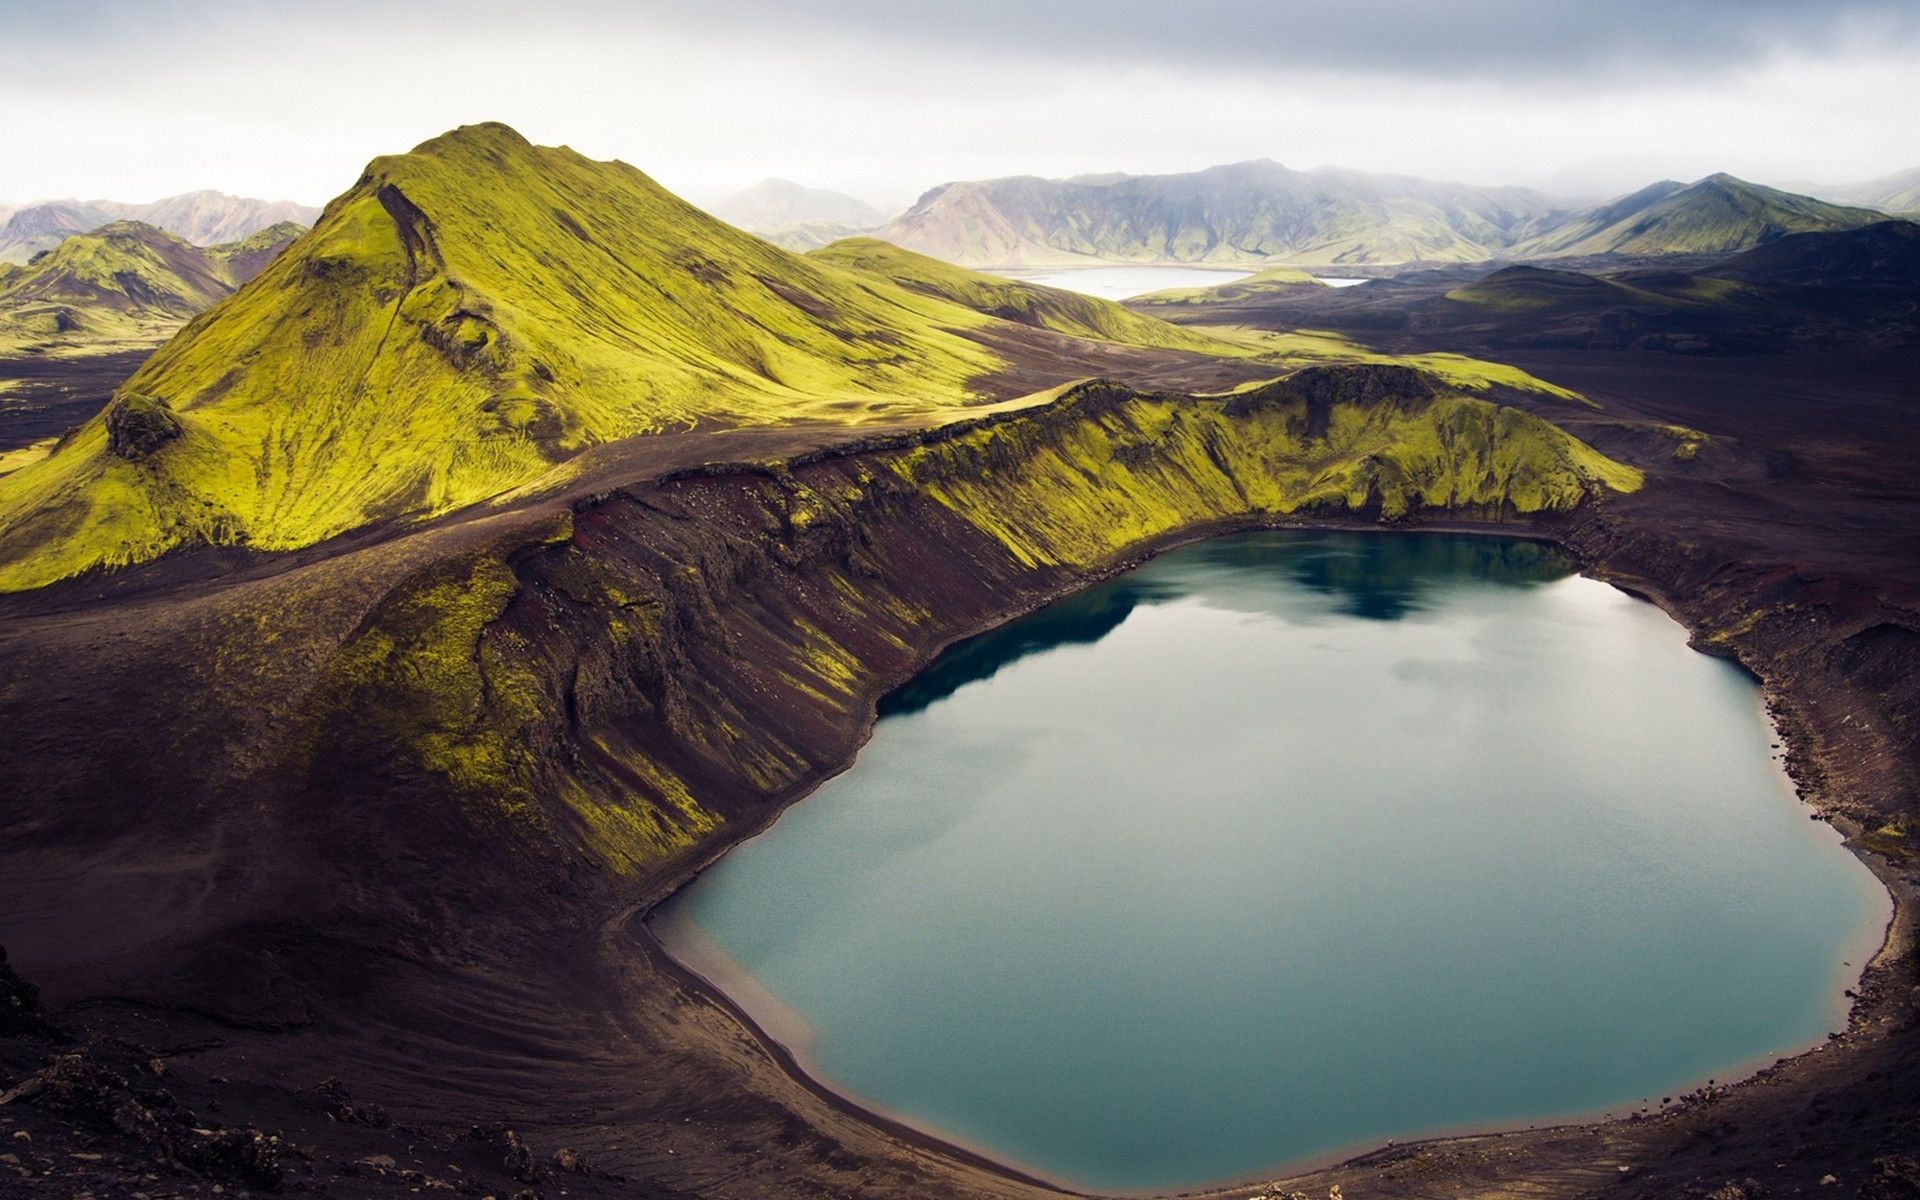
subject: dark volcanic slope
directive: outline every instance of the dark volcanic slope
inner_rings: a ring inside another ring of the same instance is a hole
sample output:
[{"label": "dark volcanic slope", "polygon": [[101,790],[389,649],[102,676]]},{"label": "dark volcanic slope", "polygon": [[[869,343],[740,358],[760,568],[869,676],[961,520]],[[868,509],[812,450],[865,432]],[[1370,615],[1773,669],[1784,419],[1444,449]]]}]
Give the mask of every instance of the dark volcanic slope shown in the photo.
[{"label": "dark volcanic slope", "polygon": [[[783,1069],[779,1053],[651,948],[635,919],[681,880],[848,760],[869,726],[874,698],[949,642],[1186,536],[1291,521],[1518,528],[1563,540],[1597,573],[1662,599],[1709,650],[1738,657],[1765,681],[1799,782],[1901,891],[1893,949],[1867,973],[1848,1033],[1746,1086],[1708,1089],[1658,1118],[1393,1147],[1283,1188],[1371,1196],[1902,1196],[1920,1128],[1920,991],[1911,944],[1911,839],[1920,779],[1920,554],[1915,542],[1915,347],[1901,289],[1746,280],[1704,272],[1681,281],[1505,279],[1544,306],[1449,299],[1465,279],[1359,287],[1357,297],[1271,298],[1237,315],[1277,329],[1365,314],[1412,348],[1505,344],[1561,329],[1588,334],[1513,352],[1544,377],[1587,389],[1597,410],[1530,393],[1494,403],[1402,366],[1321,367],[1229,396],[1198,397],[1087,383],[1043,404],[925,429],[911,422],[679,425],[581,447],[558,479],[419,521],[373,520],[278,556],[209,537],[117,574],[92,573],[0,599],[0,941],[76,1043],[69,1059],[12,1005],[0,1007],[0,1087],[24,1080],[21,1163],[78,1192],[272,1184],[347,1196],[521,1187],[583,1195],[1034,1196],[1045,1190],[850,1109]],[[484,127],[421,163],[380,164],[433,203],[382,201],[377,171],[330,214],[344,251],[307,260],[347,312],[421,261],[421,213],[437,209],[441,261],[406,333],[405,362],[459,380],[460,355],[432,339],[465,276],[454,218],[489,198],[444,171],[504,161],[548,162],[586,179],[606,172]],[[777,282],[811,280],[846,301],[960,323],[1006,381],[1119,363],[1142,378],[1225,371],[1185,351],[1088,341],[982,314],[867,271],[791,262],[755,242],[739,251]],[[1681,354],[1680,335],[1719,349],[1764,348],[1801,318],[1743,300],[1718,325],[1629,335],[1636,304],[1580,300],[1626,287],[1678,312],[1687,289],[1776,289],[1821,319],[1788,356]],[[705,261],[672,268],[624,243],[594,253],[655,268],[660,289],[700,297],[721,278],[785,322],[812,302]],[[132,405],[107,432],[134,448],[112,470],[154,488],[180,446],[152,405]],[[1725,269],[1848,276],[1860,255],[1824,251]],[[499,304],[484,324],[513,332],[510,365],[553,331]],[[542,252],[576,237],[548,205],[537,224]],[[224,307],[196,327],[213,364]],[[648,211],[680,214],[678,203],[633,183]]]},{"label": "dark volcanic slope", "polygon": [[[106,1031],[143,1012],[142,1037],[223,1043],[175,1066],[180,1075],[314,1086],[331,1074],[414,1121],[509,1119],[630,1175],[697,1190],[727,1181],[861,1194],[1008,1194],[1026,1188],[858,1120],[787,1075],[726,1015],[630,938],[628,915],[844,761],[863,734],[874,696],[952,637],[1083,581],[1157,540],[1310,510],[1552,520],[1634,479],[1539,418],[1467,397],[1404,367],[1324,369],[1230,399],[1198,400],[1089,385],[1048,407],[796,457],[823,429],[653,439],[598,458],[570,493],[218,578],[190,555],[137,572],[117,602],[96,606],[85,582],[16,597],[0,645],[18,670],[0,696],[10,766],[35,801],[0,824],[0,936],[61,1005],[92,998],[84,1019]],[[754,465],[671,471],[728,453]]]},{"label": "dark volcanic slope", "polygon": [[1772,353],[1843,346],[1904,346],[1920,341],[1920,224],[1890,221],[1842,232],[1796,234],[1728,258],[1699,262],[1688,269],[1642,267],[1601,274],[1530,265],[1414,272],[1345,289],[1224,287],[1185,295],[1178,305],[1135,305],[1177,323],[1333,330],[1393,347],[1437,346],[1500,356],[1521,348],[1650,349],[1709,355]]},{"label": "dark volcanic slope", "polygon": [[0,360],[0,454],[65,434],[99,412],[111,395],[145,359],[149,350],[136,350],[68,358],[23,357]]}]

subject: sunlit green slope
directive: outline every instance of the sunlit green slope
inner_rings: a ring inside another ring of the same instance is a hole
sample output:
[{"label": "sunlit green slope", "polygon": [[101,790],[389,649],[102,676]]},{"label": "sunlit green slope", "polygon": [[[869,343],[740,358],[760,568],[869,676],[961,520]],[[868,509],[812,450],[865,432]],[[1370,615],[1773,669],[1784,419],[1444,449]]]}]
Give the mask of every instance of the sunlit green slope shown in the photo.
[{"label": "sunlit green slope", "polygon": [[502,125],[458,129],[403,155],[381,158],[254,282],[197,319],[139,369],[104,412],[37,464],[0,478],[0,588],[30,587],[90,568],[146,561],[177,545],[205,542],[281,550],[306,545],[383,517],[440,513],[531,482],[577,450],[599,442],[673,428],[926,411],[973,401],[972,381],[1003,364],[962,333],[993,318],[883,279],[794,256],[700,213],[624,163],[595,163],[566,148],[536,148]]},{"label": "sunlit green slope", "polygon": [[1790,233],[1857,228],[1884,220],[1884,214],[1865,209],[1849,208],[1759,185],[1718,173],[1685,187],[1671,183],[1659,184],[1599,208],[1571,214],[1557,226],[1512,248],[1514,257],[1546,257],[1612,254],[1639,255],[1736,253]]},{"label": "sunlit green slope", "polygon": [[1129,299],[1128,304],[1141,307],[1202,305],[1210,303],[1253,301],[1302,288],[1317,289],[1330,286],[1308,273],[1295,268],[1275,267],[1260,271],[1242,278],[1211,286],[1164,289]]},{"label": "sunlit green slope", "polygon": [[1242,354],[1244,350],[1199,333],[1130,311],[1118,303],[1060,289],[975,272],[871,238],[847,238],[810,253],[810,258],[878,277],[988,315],[1073,336],[1125,344],[1224,355]]}]

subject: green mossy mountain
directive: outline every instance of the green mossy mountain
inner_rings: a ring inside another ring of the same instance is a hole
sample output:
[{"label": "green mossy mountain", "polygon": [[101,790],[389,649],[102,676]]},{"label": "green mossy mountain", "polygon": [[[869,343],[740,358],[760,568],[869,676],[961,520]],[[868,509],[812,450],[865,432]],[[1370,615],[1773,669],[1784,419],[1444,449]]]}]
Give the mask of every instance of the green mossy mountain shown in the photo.
[{"label": "green mossy mountain", "polygon": [[1884,214],[1866,209],[1846,207],[1744,181],[1727,174],[1715,174],[1688,186],[1666,181],[1606,205],[1570,214],[1511,247],[1511,256],[1524,258],[1599,255],[1731,254],[1792,233],[1852,229],[1885,220]]},{"label": "green mossy mountain", "polygon": [[1572,271],[1524,265],[1517,265],[1495,271],[1481,279],[1453,289],[1446,294],[1449,300],[1504,312],[1538,311],[1630,301],[1639,298],[1654,298],[1626,284],[1601,276]]},{"label": "green mossy mountain", "polygon": [[36,353],[100,351],[159,340],[257,275],[305,229],[287,222],[258,231],[242,241],[203,248],[153,226],[124,220],[68,237],[27,264],[0,275],[0,353],[30,350]]},{"label": "green mossy mountain", "polygon": [[[255,280],[201,314],[143,363],[98,416],[0,480],[0,591],[32,588],[90,570],[144,563],[183,546],[296,550],[376,522],[417,519],[562,488],[580,472],[583,451],[646,435],[781,426],[938,426],[1015,395],[1002,381],[1012,372],[1027,390],[1063,384],[1122,350],[1139,361],[1234,361],[1242,381],[1271,362],[1273,376],[1327,356],[1266,335],[1186,329],[1086,296],[972,273],[868,239],[799,257],[704,214],[626,164],[594,162],[569,149],[535,147],[502,124],[465,126],[400,155],[380,158]],[[1430,364],[1482,390],[1494,371],[1520,388],[1566,394],[1505,367],[1464,361]],[[1362,347],[1336,347],[1338,360],[1386,361]],[[259,248],[232,249],[234,264]]]},{"label": "green mossy mountain", "polygon": [[65,439],[48,458],[0,478],[0,588],[30,587],[85,570],[147,561],[179,545],[216,544],[291,550],[384,518],[434,515],[531,484],[588,447],[638,435],[701,427],[933,417],[984,399],[975,382],[1005,366],[999,354],[967,335],[1005,326],[994,317],[875,275],[789,254],[683,203],[627,164],[594,162],[566,148],[536,148],[501,124],[466,126],[401,155],[376,159],[351,189],[328,205],[315,227],[248,286],[199,317],[145,363],[118,393],[165,405],[180,433],[136,462],[113,452],[104,414]]}]

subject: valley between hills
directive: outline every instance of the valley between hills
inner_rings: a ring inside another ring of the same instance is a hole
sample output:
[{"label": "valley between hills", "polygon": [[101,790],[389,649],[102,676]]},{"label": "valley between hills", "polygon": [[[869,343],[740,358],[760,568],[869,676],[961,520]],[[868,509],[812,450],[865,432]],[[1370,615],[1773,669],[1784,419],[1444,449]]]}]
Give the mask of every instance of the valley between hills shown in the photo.
[{"label": "valley between hills", "polygon": [[[778,1043],[656,946],[640,919],[686,880],[846,765],[872,730],[876,701],[949,645],[1184,541],[1235,530],[1300,526],[1508,532],[1562,544],[1589,574],[1652,600],[1761,681],[1796,785],[1896,896],[1896,921],[1830,1044],[1631,1117],[1392,1145],[1216,1195],[1708,1197],[1816,1193],[1827,1175],[1899,1185],[1920,1113],[1913,834],[1920,795],[1920,489],[1911,472],[1920,341],[1920,226],[1718,177],[1547,220],[1529,197],[1425,199],[1455,224],[1273,240],[1253,212],[1227,241],[1153,240],[1129,211],[1143,185],[1075,182],[1076,232],[1007,221],[1009,189],[1043,211],[1061,188],[954,185],[879,232],[794,253],[709,216],[637,171],[482,124],[377,159],[303,231],[207,250],[124,225],[81,236],[0,278],[0,302],[132,306],[179,323],[152,353],[35,358],[34,371],[82,371],[101,404],[74,427],[15,432],[0,474],[0,725],[12,801],[0,813],[0,1077],[16,1169],[114,1195],[217,1183],[225,1190],[600,1196],[1037,1196],[1057,1187],[855,1104],[805,1076]],[[1114,303],[957,266],[1109,261],[1248,261],[1271,267],[1240,282]],[[1330,289],[1297,270],[1362,257],[1393,267],[1362,287]],[[115,294],[85,263],[112,250],[151,264]],[[1534,247],[1559,262],[1486,263],[1491,248]]]}]

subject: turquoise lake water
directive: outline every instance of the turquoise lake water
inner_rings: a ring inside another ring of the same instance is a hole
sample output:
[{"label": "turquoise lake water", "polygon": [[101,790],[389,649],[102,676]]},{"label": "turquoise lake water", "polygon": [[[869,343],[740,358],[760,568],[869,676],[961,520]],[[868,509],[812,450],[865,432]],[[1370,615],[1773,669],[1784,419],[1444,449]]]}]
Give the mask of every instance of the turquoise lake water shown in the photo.
[{"label": "turquoise lake water", "polygon": [[1449,535],[1277,532],[1199,542],[954,649],[893,697],[856,764],[715,865],[652,919],[667,948],[732,994],[827,1083],[876,1107],[1041,1173],[1093,1189],[1171,1188],[1250,1176],[1287,1162],[1437,1131],[1521,1124],[1637,1106],[1811,1045],[1843,1020],[1841,993],[1878,945],[1890,907],[1886,893],[1824,824],[1808,820],[1774,758],[1754,682],[1730,664],[1689,650],[1681,628],[1653,606],[1576,575],[1557,551],[1528,541]]}]

